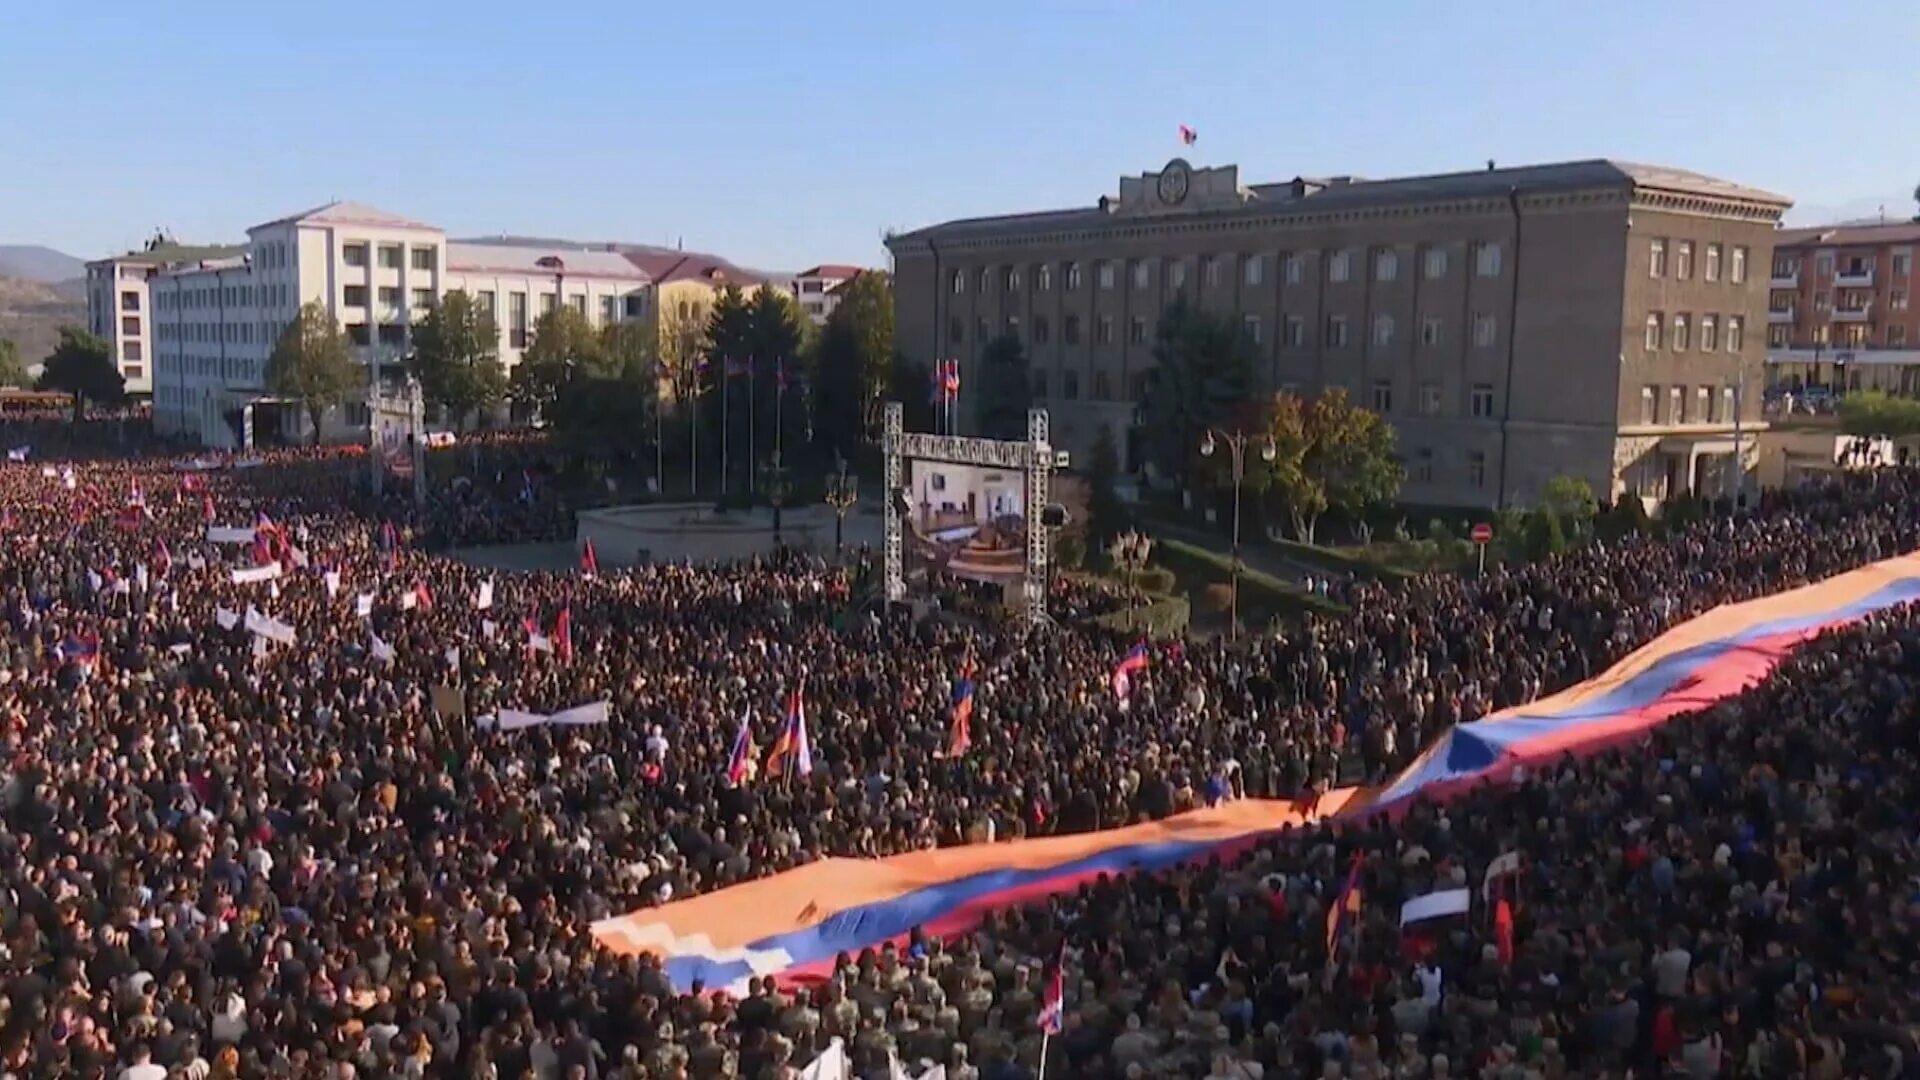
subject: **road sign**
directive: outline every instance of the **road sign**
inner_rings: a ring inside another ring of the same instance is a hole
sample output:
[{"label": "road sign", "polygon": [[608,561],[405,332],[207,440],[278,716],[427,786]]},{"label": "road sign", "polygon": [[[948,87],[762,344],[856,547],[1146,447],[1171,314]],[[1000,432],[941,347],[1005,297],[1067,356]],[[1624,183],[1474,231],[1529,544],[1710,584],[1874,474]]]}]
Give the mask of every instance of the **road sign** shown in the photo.
[{"label": "road sign", "polygon": [[1474,525],[1470,534],[1472,541],[1477,544],[1484,545],[1490,542],[1493,537],[1493,527],[1488,523],[1483,522]]}]

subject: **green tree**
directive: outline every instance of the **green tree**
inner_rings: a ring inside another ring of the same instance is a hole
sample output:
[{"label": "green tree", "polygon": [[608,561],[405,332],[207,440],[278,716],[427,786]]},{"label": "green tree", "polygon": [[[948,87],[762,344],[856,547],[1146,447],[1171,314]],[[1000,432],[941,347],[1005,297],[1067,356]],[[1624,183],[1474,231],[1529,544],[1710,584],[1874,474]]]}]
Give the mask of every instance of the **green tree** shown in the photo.
[{"label": "green tree", "polygon": [[794,376],[803,373],[802,352],[809,322],[798,304],[785,292],[764,284],[753,293],[748,304],[750,355],[753,359],[751,391],[745,396],[752,409],[755,455],[766,461],[777,446],[784,449],[798,447],[805,433],[806,414],[791,392]]},{"label": "green tree", "polygon": [[1145,394],[1141,404],[1142,432],[1150,459],[1161,474],[1188,485],[1196,479],[1199,442],[1207,428],[1222,426],[1234,410],[1245,402],[1251,390],[1255,348],[1241,326],[1222,316],[1213,315],[1193,307],[1182,296],[1166,308],[1159,321],[1154,348],[1155,366],[1148,376]]},{"label": "green tree", "polygon": [[895,348],[894,300],[890,275],[868,270],[854,277],[829,318],[829,323],[839,322],[851,337],[851,353],[847,359],[853,364],[861,398],[859,437],[871,442],[879,438],[882,421],[882,407],[890,388]]},{"label": "green tree", "polygon": [[1880,391],[1862,391],[1848,394],[1839,401],[1838,414],[1842,431],[1852,436],[1898,438],[1920,434],[1920,401],[1892,396]]},{"label": "green tree", "polygon": [[982,353],[978,373],[978,411],[981,437],[1008,440],[1025,440],[1028,410],[1032,401],[1032,393],[1030,365],[1019,338],[1011,333],[1003,333],[988,343]]},{"label": "green tree", "polygon": [[116,404],[125,398],[124,380],[113,363],[108,342],[75,326],[61,326],[57,347],[45,360],[38,386],[44,390],[64,391],[72,395],[74,423],[83,420],[87,403]]},{"label": "green tree", "polygon": [[650,380],[577,373],[559,388],[548,414],[556,442],[584,458],[635,467],[653,447],[654,432],[652,417],[658,392]]},{"label": "green tree", "polygon": [[661,352],[656,328],[646,321],[631,320],[611,323],[601,329],[601,347],[609,373],[619,378],[639,383],[661,379]]},{"label": "green tree", "polygon": [[1088,541],[1092,548],[1104,550],[1112,538],[1125,531],[1128,525],[1128,512],[1116,488],[1119,471],[1119,455],[1111,427],[1100,423],[1088,464]]},{"label": "green tree", "polygon": [[315,301],[302,306],[294,320],[287,325],[276,342],[268,364],[267,387],[274,393],[295,402],[305,410],[311,422],[315,446],[320,442],[322,418],[327,410],[344,402],[351,391],[364,380],[360,367],[353,360],[347,340],[335,319]]},{"label": "green tree", "polygon": [[578,371],[593,377],[605,377],[611,374],[600,336],[576,308],[563,304],[540,317],[535,326],[533,339],[512,375],[509,393],[514,400],[543,411],[553,404],[562,389]]},{"label": "green tree", "polygon": [[1566,475],[1552,477],[1543,487],[1540,500],[1540,509],[1554,515],[1576,538],[1585,537],[1592,528],[1599,505],[1587,480]]},{"label": "green tree", "polygon": [[1395,455],[1394,430],[1377,414],[1353,404],[1343,388],[1334,387],[1306,402],[1288,393],[1276,395],[1269,416],[1269,430],[1276,451],[1273,463],[1248,462],[1249,473],[1261,471],[1275,497],[1282,501],[1299,540],[1312,544],[1319,517],[1330,510],[1359,522],[1367,509],[1395,498],[1404,479],[1404,469]]},{"label": "green tree", "polygon": [[32,381],[21,358],[16,344],[8,339],[0,339],[0,387],[18,388],[27,386]]},{"label": "green tree", "polygon": [[498,329],[491,315],[480,309],[466,291],[450,290],[414,330],[414,352],[409,362],[409,370],[419,380],[425,399],[440,404],[460,428],[469,415],[498,405],[506,397],[507,377],[498,357]]},{"label": "green tree", "polygon": [[932,384],[932,369],[928,364],[914,360],[903,353],[896,352],[889,366],[889,378],[881,398],[901,401],[903,405],[903,428],[908,431],[933,431],[936,421]]}]

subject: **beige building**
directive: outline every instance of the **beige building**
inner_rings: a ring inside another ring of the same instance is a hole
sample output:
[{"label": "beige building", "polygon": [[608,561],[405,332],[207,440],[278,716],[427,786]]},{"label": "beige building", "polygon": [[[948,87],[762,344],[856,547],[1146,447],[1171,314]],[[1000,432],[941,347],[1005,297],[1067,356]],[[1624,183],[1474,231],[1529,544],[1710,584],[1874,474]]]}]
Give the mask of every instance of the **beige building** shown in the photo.
[{"label": "beige building", "polygon": [[1246,186],[1234,166],[1196,167],[1177,159],[1082,208],[948,222],[894,237],[897,346],[917,361],[960,360],[964,411],[972,363],[989,339],[1016,333],[1031,357],[1036,398],[1053,412],[1055,442],[1083,461],[1104,426],[1132,471],[1143,465],[1133,416],[1152,367],[1156,319],[1176,296],[1238,320],[1257,349],[1259,390],[1309,393],[1336,385],[1393,421],[1409,477],[1402,497],[1415,505],[1524,505],[1556,474],[1584,477],[1603,498],[1630,492],[1647,497],[1730,486],[1736,401],[1748,432],[1759,427],[1767,285],[1774,232],[1788,199],[1686,171],[1598,160],[1384,180],[1338,177]]},{"label": "beige building", "polygon": [[179,244],[159,235],[142,250],[87,263],[89,331],[107,342],[111,357],[124,380],[128,395],[149,398],[153,391],[154,346],[153,303],[148,283],[166,268],[190,261],[228,258],[242,253],[240,246],[192,246]]}]

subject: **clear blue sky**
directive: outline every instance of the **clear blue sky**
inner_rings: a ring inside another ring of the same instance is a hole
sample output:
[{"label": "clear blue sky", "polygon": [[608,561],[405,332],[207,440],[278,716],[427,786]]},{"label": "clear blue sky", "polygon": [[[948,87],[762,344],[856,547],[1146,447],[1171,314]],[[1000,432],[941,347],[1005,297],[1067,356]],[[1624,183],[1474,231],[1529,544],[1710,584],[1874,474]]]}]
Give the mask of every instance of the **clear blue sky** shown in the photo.
[{"label": "clear blue sky", "polygon": [[1591,156],[1669,163],[1784,192],[1805,206],[1913,213],[1908,194],[1920,180],[1920,10],[1915,0],[1695,2],[1691,0],[1460,0],[1454,3],[1205,2],[713,3],[334,0],[326,4],[0,0],[0,242],[40,242],[89,258],[136,243],[156,224],[192,241],[236,239],[248,225],[337,197],[364,201],[463,233],[502,232],[686,243],[765,268],[794,269],[821,261],[881,263],[880,231],[968,215],[1091,203],[1123,174],[1156,167],[1175,153],[1177,124],[1198,128],[1197,164],[1238,163],[1249,181],[1341,172],[1377,176]]}]

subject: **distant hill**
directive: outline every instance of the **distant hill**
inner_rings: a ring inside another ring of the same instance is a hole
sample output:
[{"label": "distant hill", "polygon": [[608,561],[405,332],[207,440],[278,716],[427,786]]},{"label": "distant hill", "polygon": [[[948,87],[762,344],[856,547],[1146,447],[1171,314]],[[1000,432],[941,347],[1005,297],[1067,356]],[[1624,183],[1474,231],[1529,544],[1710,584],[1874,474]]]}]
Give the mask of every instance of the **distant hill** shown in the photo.
[{"label": "distant hill", "polygon": [[34,282],[53,283],[84,277],[85,265],[83,260],[43,246],[33,245],[0,245],[0,277],[16,278]]},{"label": "distant hill", "polygon": [[85,326],[87,318],[84,281],[63,281],[56,284],[0,275],[0,337],[15,342],[23,362],[36,367],[52,350],[58,339],[58,327],[67,324]]}]

